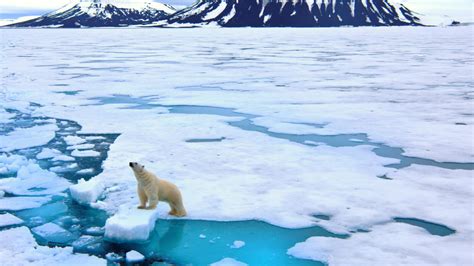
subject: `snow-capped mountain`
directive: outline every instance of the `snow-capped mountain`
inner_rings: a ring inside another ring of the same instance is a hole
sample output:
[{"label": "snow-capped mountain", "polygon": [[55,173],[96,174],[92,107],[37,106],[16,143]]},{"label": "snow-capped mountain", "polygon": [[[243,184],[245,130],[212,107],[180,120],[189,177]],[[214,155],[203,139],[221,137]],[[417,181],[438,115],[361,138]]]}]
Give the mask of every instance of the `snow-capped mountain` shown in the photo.
[{"label": "snow-capped mountain", "polygon": [[9,25],[16,27],[64,27],[68,28],[75,27],[93,27],[116,26],[124,26],[138,24],[148,24],[162,19],[177,11],[172,7],[161,3],[130,0],[125,1],[121,0],[81,0],[75,1],[57,10],[34,19]]},{"label": "snow-capped mountain", "polygon": [[402,4],[392,4],[387,0],[200,0],[191,6],[175,13],[168,19],[168,23],[216,23],[222,26],[233,27],[249,26],[260,27],[264,26],[277,27],[324,27],[349,26],[377,26],[400,25],[420,25],[419,19],[415,14]]}]

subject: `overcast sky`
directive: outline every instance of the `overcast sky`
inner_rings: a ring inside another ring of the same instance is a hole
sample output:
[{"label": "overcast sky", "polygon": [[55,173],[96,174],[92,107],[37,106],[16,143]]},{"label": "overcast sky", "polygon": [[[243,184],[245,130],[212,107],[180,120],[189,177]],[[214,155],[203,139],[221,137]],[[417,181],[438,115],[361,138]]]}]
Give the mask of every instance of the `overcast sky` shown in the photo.
[{"label": "overcast sky", "polygon": [[[434,15],[446,15],[458,20],[466,22],[474,22],[473,14],[474,6],[474,0],[395,0],[391,2],[403,2],[410,8],[420,13],[424,13]],[[49,11],[56,9],[69,2],[69,0],[0,0],[0,19],[13,18],[32,15],[41,15]],[[194,2],[194,0],[162,0],[161,3],[167,3],[176,6],[185,6]]]}]

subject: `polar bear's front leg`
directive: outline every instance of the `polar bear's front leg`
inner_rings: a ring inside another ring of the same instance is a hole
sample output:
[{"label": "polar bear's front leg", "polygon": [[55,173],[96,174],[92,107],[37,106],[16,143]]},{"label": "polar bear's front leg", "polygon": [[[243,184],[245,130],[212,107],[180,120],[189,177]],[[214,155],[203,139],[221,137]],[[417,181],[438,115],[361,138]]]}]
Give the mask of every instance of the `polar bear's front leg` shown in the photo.
[{"label": "polar bear's front leg", "polygon": [[155,209],[157,205],[159,200],[158,197],[159,196],[154,195],[149,197],[149,204],[147,208],[145,209],[150,210]]},{"label": "polar bear's front leg", "polygon": [[141,209],[145,209],[148,198],[147,197],[144,190],[142,188],[138,187],[137,189],[138,197],[139,195],[140,205],[136,208]]}]

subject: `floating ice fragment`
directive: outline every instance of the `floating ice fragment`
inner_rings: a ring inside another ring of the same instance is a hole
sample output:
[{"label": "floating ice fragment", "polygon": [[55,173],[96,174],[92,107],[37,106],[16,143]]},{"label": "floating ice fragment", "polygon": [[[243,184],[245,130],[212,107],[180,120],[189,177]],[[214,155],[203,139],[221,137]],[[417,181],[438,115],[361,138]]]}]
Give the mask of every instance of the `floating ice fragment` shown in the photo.
[{"label": "floating ice fragment", "polygon": [[101,237],[85,235],[74,241],[72,244],[74,251],[75,252],[84,253],[95,254],[99,254],[103,252],[104,252],[104,248],[102,239]]},{"label": "floating ice fragment", "polygon": [[231,246],[231,248],[236,249],[238,249],[244,246],[245,246],[245,242],[244,241],[236,240],[236,242],[235,240]]},{"label": "floating ice fragment", "polygon": [[88,169],[83,169],[76,172],[76,174],[81,175],[92,174],[96,171],[92,168],[86,168]]},{"label": "floating ice fragment", "polygon": [[0,227],[10,226],[15,225],[22,224],[24,221],[21,219],[9,213],[5,213],[7,214],[0,214]]},{"label": "floating ice fragment", "polygon": [[114,262],[118,262],[123,261],[124,258],[120,255],[116,253],[112,252],[111,253],[107,253],[106,256],[105,256],[108,261]]},{"label": "floating ice fragment", "polygon": [[85,150],[94,148],[95,145],[94,144],[90,144],[86,143],[84,144],[80,144],[67,147],[67,150],[75,150],[73,149],[81,150]]},{"label": "floating ice fragment", "polygon": [[48,170],[58,173],[70,172],[73,171],[78,168],[78,164],[76,163],[72,163],[74,164],[70,164],[63,166],[58,166],[52,167]]},{"label": "floating ice fragment", "polygon": [[48,196],[46,197],[5,197],[0,199],[0,211],[15,211],[27,209],[35,208],[39,207],[48,202],[52,199]]},{"label": "floating ice fragment", "polygon": [[54,173],[43,169],[38,165],[29,160],[28,164],[23,166],[18,170],[16,178],[11,178],[8,182],[2,183],[0,182],[1,189],[6,191],[15,195],[35,195],[56,194],[66,190],[70,183],[65,179],[58,176]]},{"label": "floating ice fragment", "polygon": [[17,128],[13,131],[5,135],[0,135],[0,150],[5,151],[10,151],[45,145],[55,137],[55,132],[59,128],[54,124],[47,124],[45,125],[35,126],[28,128]]},{"label": "floating ice fragment", "polygon": [[38,245],[35,240],[30,231],[27,227],[23,226],[8,230],[0,231],[0,252],[2,261],[1,262],[2,265],[48,265],[86,265],[90,266],[101,265],[105,265],[105,261],[102,259],[84,254],[73,254],[73,250],[71,247],[61,248],[54,248]]},{"label": "floating ice fragment", "polygon": [[75,159],[75,158],[70,156],[64,155],[58,155],[60,156],[56,156],[51,160],[54,161],[74,161]]},{"label": "floating ice fragment", "polygon": [[40,153],[39,152],[36,156],[37,159],[47,159],[52,158],[54,157],[62,154],[59,150],[55,149],[45,148],[43,148]]},{"label": "floating ice fragment", "polygon": [[91,150],[74,150],[71,154],[72,156],[77,157],[99,157],[101,154],[99,152]]},{"label": "floating ice fragment", "polygon": [[82,138],[75,136],[68,136],[64,138],[64,140],[66,143],[66,144],[70,146],[75,145],[81,144],[86,142],[86,140]]},{"label": "floating ice fragment", "polygon": [[206,238],[206,235],[202,234],[201,235],[200,233],[199,238],[204,239]]},{"label": "floating ice fragment", "polygon": [[92,180],[86,181],[82,179],[78,181],[78,184],[73,185],[69,188],[72,198],[79,203],[84,204],[89,204],[96,201],[102,194],[105,188],[101,182],[97,180]]},{"label": "floating ice fragment", "polygon": [[238,261],[232,258],[225,258],[221,260],[210,264],[210,266],[244,266],[248,265],[248,264]]},{"label": "floating ice fragment", "polygon": [[142,254],[134,250],[133,250],[126,253],[126,261],[129,263],[134,263],[139,262],[144,260],[145,258]]},{"label": "floating ice fragment", "polygon": [[17,172],[22,166],[28,164],[28,161],[26,157],[18,155],[14,155],[0,154],[0,174],[4,175],[13,174]]},{"label": "floating ice fragment", "polygon": [[62,243],[67,243],[73,240],[74,238],[73,234],[59,226],[53,223],[48,223],[43,225],[32,228],[32,232],[39,236],[43,240],[47,242]]},{"label": "floating ice fragment", "polygon": [[150,232],[153,231],[155,224],[159,214],[157,210],[144,210],[133,208],[129,209],[121,209],[113,216],[106,221],[105,228],[105,236],[108,240],[121,243],[122,242],[139,242],[148,239]]}]

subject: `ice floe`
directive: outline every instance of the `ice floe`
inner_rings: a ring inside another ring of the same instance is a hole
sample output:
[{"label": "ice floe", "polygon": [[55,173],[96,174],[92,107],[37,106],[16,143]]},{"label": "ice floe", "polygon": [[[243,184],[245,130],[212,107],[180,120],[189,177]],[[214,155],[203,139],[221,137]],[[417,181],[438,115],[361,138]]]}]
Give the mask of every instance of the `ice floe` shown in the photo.
[{"label": "ice floe", "polygon": [[87,204],[97,201],[102,194],[104,192],[105,188],[102,182],[94,179],[95,180],[85,181],[84,179],[80,179],[77,184],[70,186],[69,190],[71,195],[73,199],[80,203]]},{"label": "ice floe", "polygon": [[105,237],[109,240],[117,242],[138,242],[147,240],[151,232],[154,228],[156,220],[159,214],[157,210],[145,210],[133,208],[128,209],[123,209],[119,212],[107,220],[105,227]]},{"label": "ice floe", "polygon": [[42,238],[44,241],[56,243],[66,243],[74,239],[74,238],[73,234],[56,224],[52,223],[47,223],[40,226],[35,227],[31,229],[33,233]]},{"label": "ice floe", "polygon": [[0,256],[2,259],[2,264],[9,265],[28,265],[32,264],[37,265],[73,265],[77,266],[84,265],[104,265],[106,262],[102,259],[84,254],[73,254],[73,250],[72,247],[60,248],[52,248],[45,246],[41,246],[37,244],[33,236],[30,232],[28,228],[23,226],[24,227],[15,228],[8,230],[0,231],[0,240]]},{"label": "ice floe", "polygon": [[232,245],[229,247],[236,249],[243,248],[241,247],[245,246],[245,242],[240,240],[235,240],[237,241],[234,241]]},{"label": "ice floe", "polygon": [[22,224],[24,221],[21,219],[9,213],[4,213],[6,214],[0,214],[0,227],[2,227],[16,225]]},{"label": "ice floe", "polygon": [[55,133],[59,128],[54,124],[47,124],[45,125],[41,125],[35,126],[28,128],[17,128],[13,131],[4,135],[0,135],[0,151],[6,152],[21,149],[40,146],[45,145],[55,137]]},{"label": "ice floe", "polygon": [[16,178],[9,178],[9,179],[0,181],[0,189],[15,195],[36,195],[57,194],[66,190],[71,184],[66,180],[47,170],[42,169],[39,165],[31,161],[27,161],[25,165],[18,169]]},{"label": "ice floe", "polygon": [[247,264],[236,260],[232,258],[225,258],[221,260],[210,264],[212,266],[246,266]]},{"label": "ice floe", "polygon": [[45,197],[6,197],[0,198],[0,210],[5,211],[16,211],[20,210],[36,208],[41,206],[45,204],[51,200],[51,197],[47,196],[43,196]]},{"label": "ice floe", "polygon": [[129,263],[135,263],[143,261],[145,258],[142,254],[134,250],[133,250],[126,253],[126,261]]},{"label": "ice floe", "polygon": [[[471,251],[468,245],[465,245],[466,238],[460,235],[455,235],[447,237],[441,237],[428,234],[422,229],[413,226],[402,224],[386,224],[374,226],[370,232],[353,234],[349,239],[343,239],[320,237],[313,237],[289,249],[288,254],[300,258],[322,261],[326,262],[330,265],[360,265],[365,264],[369,261],[375,265],[467,265],[472,263]],[[472,234],[466,236],[472,240]]]},{"label": "ice floe", "polygon": [[72,156],[77,157],[97,157],[101,155],[100,152],[95,151],[91,150],[79,150],[75,149],[71,154]]}]

